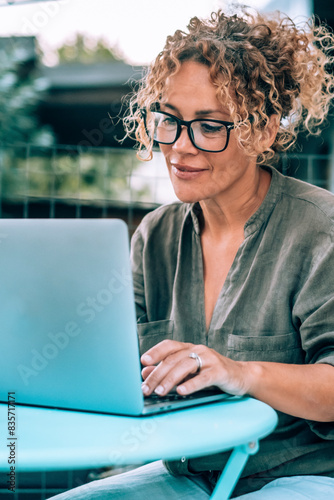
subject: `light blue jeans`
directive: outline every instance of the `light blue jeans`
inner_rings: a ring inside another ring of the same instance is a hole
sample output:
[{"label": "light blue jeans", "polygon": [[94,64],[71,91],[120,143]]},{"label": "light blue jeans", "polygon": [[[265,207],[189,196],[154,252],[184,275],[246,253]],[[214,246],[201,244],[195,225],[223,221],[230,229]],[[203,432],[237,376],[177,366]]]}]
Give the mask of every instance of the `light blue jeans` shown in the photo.
[{"label": "light blue jeans", "polygon": [[[210,489],[204,480],[199,476],[188,477],[182,476],[174,477],[166,470],[161,461],[157,461],[123,474],[92,482],[51,498],[55,500],[107,500],[112,499],[121,500],[208,500],[210,496]],[[237,500],[325,500],[334,499],[334,478],[318,476],[297,476],[277,479],[269,483],[258,491],[243,495],[235,498]]]}]

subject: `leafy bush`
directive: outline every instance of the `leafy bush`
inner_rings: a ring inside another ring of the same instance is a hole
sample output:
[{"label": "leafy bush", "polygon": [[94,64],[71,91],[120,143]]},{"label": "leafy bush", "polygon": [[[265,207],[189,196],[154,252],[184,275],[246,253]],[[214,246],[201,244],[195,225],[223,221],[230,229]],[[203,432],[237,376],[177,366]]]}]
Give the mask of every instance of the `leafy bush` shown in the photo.
[{"label": "leafy bush", "polygon": [[36,76],[33,71],[27,71],[26,51],[23,46],[14,42],[11,44],[5,44],[5,48],[0,49],[0,143],[4,144],[27,143],[31,143],[41,145],[51,145],[54,141],[54,137],[52,131],[47,127],[40,127],[36,115],[36,111],[38,106],[41,93],[45,91],[46,84],[45,80]]}]

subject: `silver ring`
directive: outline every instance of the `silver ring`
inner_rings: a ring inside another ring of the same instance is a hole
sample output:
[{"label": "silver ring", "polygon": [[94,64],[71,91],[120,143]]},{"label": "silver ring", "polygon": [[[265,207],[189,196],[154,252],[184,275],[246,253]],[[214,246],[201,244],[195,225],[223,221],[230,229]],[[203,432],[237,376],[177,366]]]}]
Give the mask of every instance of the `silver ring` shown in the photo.
[{"label": "silver ring", "polygon": [[196,370],[195,374],[198,374],[203,366],[202,361],[200,357],[197,353],[192,352],[192,353],[189,354],[189,358],[195,359],[197,364],[197,372]]}]

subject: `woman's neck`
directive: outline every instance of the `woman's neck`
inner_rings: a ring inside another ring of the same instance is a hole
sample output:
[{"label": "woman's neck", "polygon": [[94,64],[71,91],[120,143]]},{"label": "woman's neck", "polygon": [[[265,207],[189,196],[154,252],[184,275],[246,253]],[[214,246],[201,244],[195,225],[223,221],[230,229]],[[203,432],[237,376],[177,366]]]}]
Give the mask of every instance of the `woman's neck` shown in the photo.
[{"label": "woman's neck", "polygon": [[218,241],[227,234],[233,235],[243,230],[245,224],[250,217],[255,213],[262,203],[268,191],[271,180],[270,172],[259,167],[255,171],[251,179],[248,178],[243,190],[237,189],[235,193],[224,194],[214,199],[204,200],[200,201],[203,216],[202,225],[202,235],[204,234],[211,239]]}]

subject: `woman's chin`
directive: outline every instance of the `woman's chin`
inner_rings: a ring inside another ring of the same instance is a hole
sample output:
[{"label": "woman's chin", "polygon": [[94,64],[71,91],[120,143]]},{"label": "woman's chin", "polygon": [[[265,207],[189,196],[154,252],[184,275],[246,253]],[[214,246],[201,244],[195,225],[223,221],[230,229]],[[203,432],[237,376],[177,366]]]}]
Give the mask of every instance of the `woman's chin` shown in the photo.
[{"label": "woman's chin", "polygon": [[188,194],[181,192],[175,192],[176,197],[183,203],[189,203],[191,204],[200,201],[200,197],[195,195],[196,194]]},{"label": "woman's chin", "polygon": [[190,189],[189,187],[181,186],[177,185],[177,183],[173,183],[173,189],[176,196],[181,202],[186,203],[195,203],[204,198],[203,193],[201,193],[199,189]]}]

